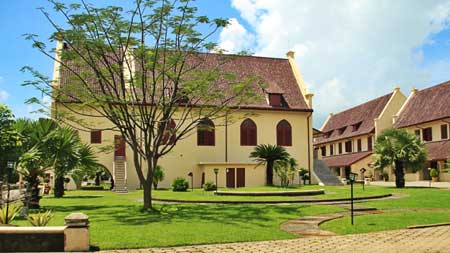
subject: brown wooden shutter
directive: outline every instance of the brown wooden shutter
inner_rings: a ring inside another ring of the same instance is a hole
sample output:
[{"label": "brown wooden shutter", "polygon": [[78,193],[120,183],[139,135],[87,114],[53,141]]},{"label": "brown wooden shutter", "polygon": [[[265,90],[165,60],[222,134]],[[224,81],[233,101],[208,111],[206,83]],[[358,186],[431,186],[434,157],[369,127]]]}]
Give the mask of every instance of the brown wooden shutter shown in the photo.
[{"label": "brown wooden shutter", "polygon": [[91,143],[94,144],[100,144],[102,141],[102,131],[100,130],[95,130],[90,132],[91,136],[90,135],[91,139]]}]

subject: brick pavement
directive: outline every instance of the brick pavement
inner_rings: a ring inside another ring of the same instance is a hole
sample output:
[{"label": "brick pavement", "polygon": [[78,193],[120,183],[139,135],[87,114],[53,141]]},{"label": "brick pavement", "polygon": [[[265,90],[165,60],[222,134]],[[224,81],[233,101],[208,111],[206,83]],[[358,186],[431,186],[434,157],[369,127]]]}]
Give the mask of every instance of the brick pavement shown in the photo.
[{"label": "brick pavement", "polygon": [[263,253],[301,253],[306,252],[310,253],[317,252],[362,252],[373,253],[377,252],[388,253],[404,253],[408,252],[421,253],[450,253],[450,226],[437,227],[420,229],[408,229],[380,232],[339,236],[315,237],[302,238],[287,240],[235,243],[166,248],[135,249],[123,250],[101,251],[105,253],[167,253],[171,252],[182,253],[233,253],[240,252]]}]

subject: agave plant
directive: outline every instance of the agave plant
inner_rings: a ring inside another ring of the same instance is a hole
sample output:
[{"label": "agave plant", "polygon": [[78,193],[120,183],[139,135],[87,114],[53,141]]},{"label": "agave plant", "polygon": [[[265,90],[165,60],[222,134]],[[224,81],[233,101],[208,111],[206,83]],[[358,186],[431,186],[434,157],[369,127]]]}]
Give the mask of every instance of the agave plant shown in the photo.
[{"label": "agave plant", "polygon": [[0,224],[8,224],[20,213],[22,206],[18,204],[10,204],[8,208],[7,208],[5,204],[4,206],[0,208]]},{"label": "agave plant", "polygon": [[46,226],[50,221],[53,217],[53,215],[50,210],[47,211],[42,213],[40,212],[35,214],[31,214],[27,216],[27,220],[31,223],[32,226]]}]

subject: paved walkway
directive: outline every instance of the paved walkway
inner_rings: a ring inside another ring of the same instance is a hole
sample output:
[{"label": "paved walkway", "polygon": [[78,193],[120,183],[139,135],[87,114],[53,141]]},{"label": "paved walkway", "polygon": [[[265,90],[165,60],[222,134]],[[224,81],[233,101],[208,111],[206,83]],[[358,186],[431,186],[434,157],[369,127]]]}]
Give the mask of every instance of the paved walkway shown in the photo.
[{"label": "paved walkway", "polygon": [[265,253],[272,253],[281,252],[285,253],[322,252],[359,252],[376,253],[380,252],[387,253],[402,253],[407,252],[422,253],[450,253],[450,226],[437,227],[420,229],[407,229],[372,233],[349,235],[342,236],[310,237],[287,240],[252,242],[209,245],[182,247],[123,250],[101,251],[105,253],[108,252],[129,253],[133,252],[146,253],[167,253],[172,252],[181,253],[233,253],[242,252]]},{"label": "paved walkway", "polygon": [[[430,181],[415,181],[411,182],[405,182],[405,186],[408,187],[430,187]],[[394,182],[374,181],[373,182],[369,182],[370,185],[383,186],[389,187],[393,187],[395,186],[395,182]],[[450,188],[450,182],[431,182],[431,187],[442,188]]]}]

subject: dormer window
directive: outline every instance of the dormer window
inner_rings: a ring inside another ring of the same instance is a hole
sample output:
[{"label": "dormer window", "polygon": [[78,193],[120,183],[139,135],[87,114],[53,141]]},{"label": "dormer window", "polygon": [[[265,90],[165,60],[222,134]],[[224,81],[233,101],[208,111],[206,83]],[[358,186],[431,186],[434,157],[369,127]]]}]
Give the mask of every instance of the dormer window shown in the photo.
[{"label": "dormer window", "polygon": [[328,138],[332,135],[333,131],[333,130],[329,131],[325,133],[325,138]]},{"label": "dormer window", "polygon": [[272,106],[277,107],[281,107],[282,105],[282,95],[280,94],[273,93],[269,93],[269,105]]},{"label": "dormer window", "polygon": [[338,131],[339,135],[343,134],[346,129],[346,126],[343,127],[338,129]]},{"label": "dormer window", "polygon": [[352,125],[352,131],[355,132],[359,129],[362,123],[363,122],[359,122]]}]

